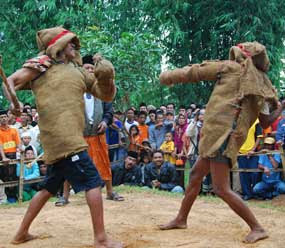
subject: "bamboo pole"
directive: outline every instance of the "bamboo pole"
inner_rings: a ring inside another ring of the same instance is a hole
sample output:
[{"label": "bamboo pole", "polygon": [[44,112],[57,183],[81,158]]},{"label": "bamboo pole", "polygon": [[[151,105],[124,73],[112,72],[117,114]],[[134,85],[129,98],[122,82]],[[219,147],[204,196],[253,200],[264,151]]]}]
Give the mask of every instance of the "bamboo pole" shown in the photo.
[{"label": "bamboo pole", "polygon": [[24,179],[24,155],[25,154],[21,153],[20,166],[19,184],[19,194],[18,199],[19,203],[22,203],[23,201],[23,195]]}]

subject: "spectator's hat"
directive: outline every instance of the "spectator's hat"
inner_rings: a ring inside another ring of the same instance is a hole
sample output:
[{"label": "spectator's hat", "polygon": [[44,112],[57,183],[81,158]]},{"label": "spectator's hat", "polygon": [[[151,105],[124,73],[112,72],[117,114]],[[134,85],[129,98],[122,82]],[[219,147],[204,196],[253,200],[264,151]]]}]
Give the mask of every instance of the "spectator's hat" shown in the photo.
[{"label": "spectator's hat", "polygon": [[275,143],[275,139],[272,137],[266,137],[264,140],[264,144],[268,144],[271,145]]},{"label": "spectator's hat", "polygon": [[144,139],[142,142],[142,145],[146,144],[150,145],[150,143],[148,139]]},{"label": "spectator's hat", "polygon": [[128,157],[131,157],[137,159],[138,157],[138,153],[134,151],[128,151]]},{"label": "spectator's hat", "polygon": [[85,64],[90,64],[94,65],[93,56],[91,55],[85,55],[82,59],[82,63]]},{"label": "spectator's hat", "polygon": [[7,115],[8,110],[7,112],[7,110],[2,110],[1,108],[0,113],[0,115]]},{"label": "spectator's hat", "polygon": [[27,137],[31,137],[31,136],[30,132],[26,131],[27,132],[23,132],[21,135],[21,138]]},{"label": "spectator's hat", "polygon": [[[44,29],[37,32],[36,37],[38,47],[40,51],[40,55],[41,55],[45,54],[54,59],[57,59],[58,53],[64,49],[71,40],[74,45],[75,45],[75,50],[79,50],[80,46],[80,42],[76,34],[72,33],[72,32],[61,27],[54,27],[52,28]],[[78,51],[77,56],[79,56],[81,63],[81,58]]]}]

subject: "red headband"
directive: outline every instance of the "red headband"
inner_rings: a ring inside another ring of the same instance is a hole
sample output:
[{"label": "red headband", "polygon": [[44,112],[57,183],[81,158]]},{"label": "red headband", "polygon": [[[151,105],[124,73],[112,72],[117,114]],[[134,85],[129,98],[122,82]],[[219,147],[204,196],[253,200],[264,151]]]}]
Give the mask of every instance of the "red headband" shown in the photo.
[{"label": "red headband", "polygon": [[237,47],[239,47],[245,56],[250,57],[251,57],[251,52],[245,49],[245,48],[242,44],[238,44]]},{"label": "red headband", "polygon": [[48,46],[52,45],[59,39],[65,35],[72,32],[68,31],[70,30],[65,30],[63,31],[57,35],[48,43],[47,47],[50,47]]}]

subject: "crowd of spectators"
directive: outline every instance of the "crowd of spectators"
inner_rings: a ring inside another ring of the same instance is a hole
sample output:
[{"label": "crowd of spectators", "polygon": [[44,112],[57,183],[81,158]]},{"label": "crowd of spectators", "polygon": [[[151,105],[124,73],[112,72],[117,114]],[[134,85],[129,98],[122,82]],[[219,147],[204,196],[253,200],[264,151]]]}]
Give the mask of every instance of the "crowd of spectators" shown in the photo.
[{"label": "crowd of spectators", "polygon": [[[183,192],[185,188],[184,181],[185,177],[184,170],[186,164],[193,166],[199,155],[198,149],[206,106],[198,106],[193,103],[186,107],[182,105],[177,108],[172,102],[158,107],[141,103],[138,108],[131,107],[124,112],[113,110],[113,122],[106,128],[106,139],[109,146],[109,158],[112,163],[112,186],[122,185],[134,185],[149,188],[154,188],[171,192]],[[281,157],[276,150],[285,144],[285,112],[268,129],[263,130],[257,120],[248,132],[247,140],[241,149],[238,159],[238,167],[245,169],[260,169],[264,172],[240,172],[238,177],[232,177],[234,190],[239,192],[245,201],[253,198],[264,199],[271,199],[281,193],[285,193],[285,184],[280,172],[273,171],[282,166]],[[0,153],[2,162],[7,163],[12,159],[19,159],[21,153],[25,159],[32,160],[43,153],[40,141],[40,134],[38,124],[39,119],[36,108],[25,103],[21,115],[18,119],[9,111],[0,111]],[[47,172],[47,166],[42,162],[24,163],[24,179],[28,180],[44,176]],[[15,181],[20,175],[20,163],[0,167],[0,182]],[[11,203],[15,202],[18,197],[17,187],[6,187],[5,191],[0,188],[0,203],[7,201]],[[23,200],[30,200],[39,188],[39,183],[25,185],[23,191]],[[200,193],[212,194],[210,173],[204,178]],[[268,153],[258,154],[261,150]]]}]

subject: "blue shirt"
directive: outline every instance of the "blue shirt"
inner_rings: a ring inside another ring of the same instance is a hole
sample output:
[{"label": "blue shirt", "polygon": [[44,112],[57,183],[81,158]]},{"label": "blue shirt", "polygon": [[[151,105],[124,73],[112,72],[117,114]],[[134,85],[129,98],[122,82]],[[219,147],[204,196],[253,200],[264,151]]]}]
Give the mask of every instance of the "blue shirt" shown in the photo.
[{"label": "blue shirt", "polygon": [[[270,171],[270,175],[268,176],[264,173],[263,172],[262,179],[265,183],[274,183],[278,181],[280,181],[280,172],[276,172]],[[270,169],[274,169],[274,168],[270,161],[268,157],[268,155],[261,155],[260,154],[258,163]],[[273,157],[276,162],[279,163],[281,162],[281,158],[280,154],[273,154]]]},{"label": "blue shirt", "polygon": [[173,125],[173,123],[167,123],[165,122],[162,126],[158,127],[154,126],[156,125],[149,126],[149,141],[153,149],[160,149],[160,147],[164,141],[165,137],[165,135],[167,132],[171,132]]},{"label": "blue shirt", "polygon": [[[119,132],[116,130],[110,127],[109,126],[106,130],[106,136],[107,144],[109,145],[118,144],[119,142]],[[114,122],[121,130],[122,128],[123,127],[121,122],[120,121],[116,121]]]},{"label": "blue shirt", "polygon": [[[25,180],[29,180],[34,179],[40,177],[40,173],[38,164],[36,162],[32,164],[31,168],[28,168],[25,163],[24,166],[24,178]],[[17,163],[16,174],[19,178],[20,174],[20,163]],[[30,184],[26,184],[25,186],[24,184],[24,190],[28,190],[31,189],[31,185]]]}]

